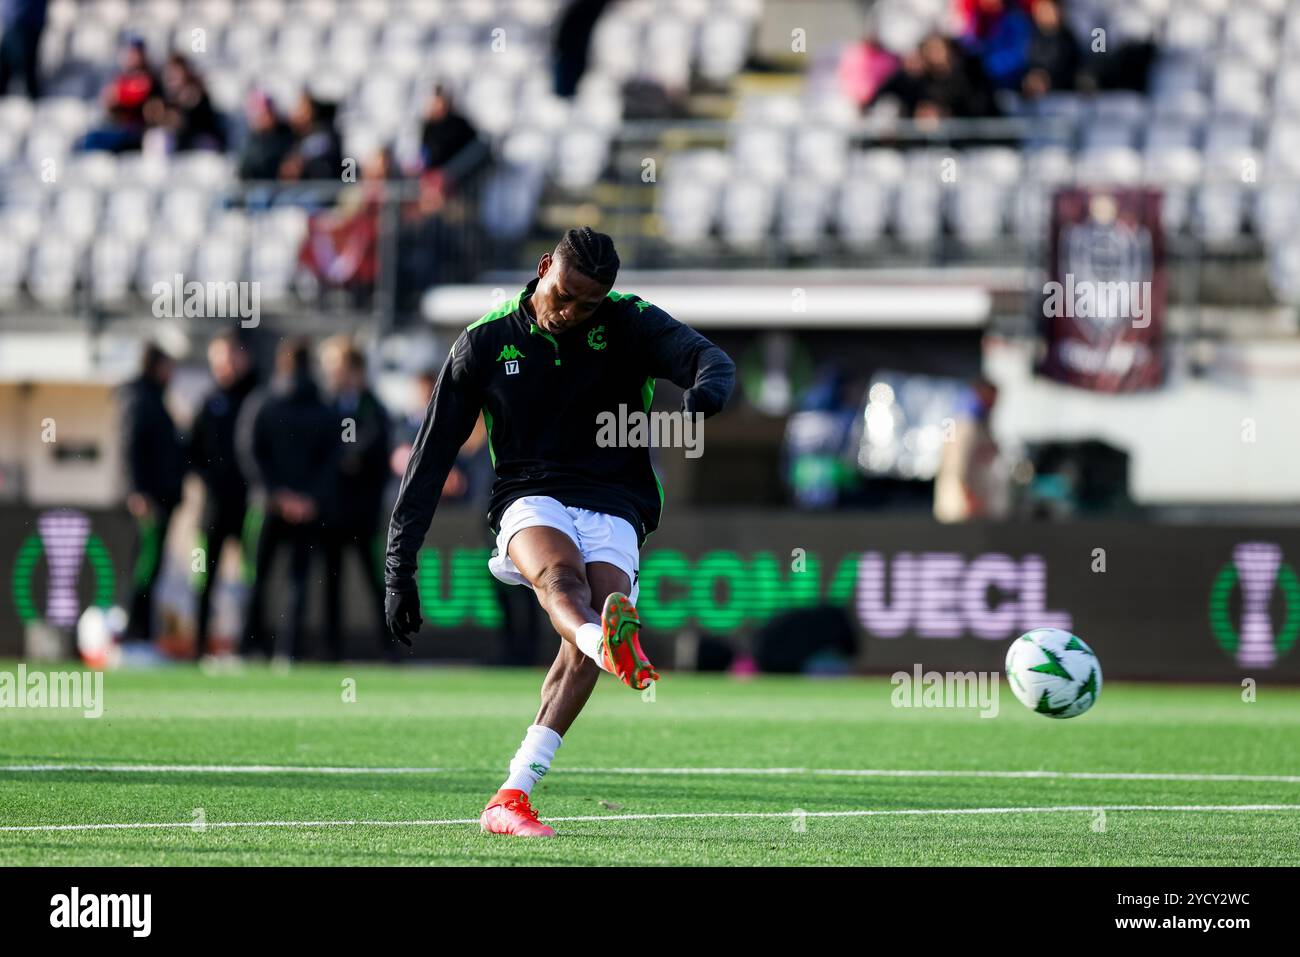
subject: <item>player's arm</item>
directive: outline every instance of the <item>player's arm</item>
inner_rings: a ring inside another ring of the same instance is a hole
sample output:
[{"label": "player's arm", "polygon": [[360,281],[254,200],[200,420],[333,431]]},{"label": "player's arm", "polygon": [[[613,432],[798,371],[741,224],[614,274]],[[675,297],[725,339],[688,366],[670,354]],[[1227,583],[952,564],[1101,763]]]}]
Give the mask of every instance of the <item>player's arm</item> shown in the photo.
[{"label": "player's arm", "polygon": [[735,383],[735,364],[725,352],[695,330],[679,322],[657,307],[650,305],[640,310],[633,320],[650,363],[650,373],[657,377],[668,379],[683,389],[682,410],[689,414],[699,413],[708,417],[722,410],[730,396]]},{"label": "player's arm", "polygon": [[482,392],[467,333],[462,333],[453,345],[438,378],[413,446],[391,518],[385,563],[386,615],[393,636],[409,645],[409,638],[421,625],[415,576],[418,551],[423,543],[449,473],[459,451],[471,433],[482,406]]}]

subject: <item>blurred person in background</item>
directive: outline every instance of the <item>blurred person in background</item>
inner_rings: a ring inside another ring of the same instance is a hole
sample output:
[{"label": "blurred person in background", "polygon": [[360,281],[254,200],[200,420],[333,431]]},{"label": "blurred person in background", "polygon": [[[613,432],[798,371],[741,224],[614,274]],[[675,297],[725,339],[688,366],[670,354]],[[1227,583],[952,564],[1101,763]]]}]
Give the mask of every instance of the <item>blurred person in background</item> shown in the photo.
[{"label": "blurred person in background", "polygon": [[152,637],[154,588],[162,564],[163,550],[172,515],[182,496],[182,481],[186,466],[184,447],[164,400],[165,391],[174,371],[174,359],[156,344],[150,343],[144,347],[140,374],[124,386],[120,394],[120,405],[124,460],[127,471],[127,507],[137,525],[134,557],[133,585],[126,638],[146,641]]},{"label": "blurred person in background", "polygon": [[[508,666],[535,666],[545,623],[540,608],[527,591],[508,586],[493,578],[493,584],[503,612],[502,643],[499,663]],[[462,446],[449,472],[442,491],[443,502],[487,512],[494,472],[488,445],[486,424],[480,414],[469,437]],[[427,369],[414,377],[411,403],[399,427],[404,439],[396,444],[390,457],[390,468],[399,480],[405,473],[415,441],[436,385],[438,369]],[[495,537],[485,529],[485,542],[490,546],[495,544]]]},{"label": "blurred person in background", "polygon": [[344,185],[335,205],[315,212],[309,219],[308,232],[299,254],[299,263],[327,286],[349,288],[361,294],[374,286],[378,270],[378,250],[382,204],[387,198],[387,182],[398,174],[391,149],[386,147],[372,153],[361,166],[361,183]]},{"label": "blurred person in background", "polygon": [[906,54],[900,59],[898,68],[879,87],[871,104],[888,99],[896,101],[899,116],[930,121],[947,118],[971,118],[997,115],[997,109],[992,97],[992,90],[978,60],[966,54],[950,39],[937,32],[926,36],[916,50]]},{"label": "blurred person in background", "polygon": [[388,466],[391,430],[387,412],[367,383],[365,355],[345,336],[331,338],[322,344],[321,357],[336,426],[342,436],[342,447],[337,464],[336,507],[325,523],[326,594],[325,607],[326,649],[332,661],[342,659],[342,624],[343,560],[347,551],[356,554],[371,601],[374,638],[387,656],[396,658],[396,647],[387,639],[383,605],[384,595],[380,530],[384,492],[388,481]]},{"label": "blurred person in background", "polygon": [[413,378],[410,403],[406,410],[399,427],[400,440],[396,443],[390,456],[390,466],[394,475],[399,479],[404,475],[412,449],[429,402],[432,397],[438,374],[438,369],[425,369]]},{"label": "blurred person in background", "polygon": [[590,44],[596,22],[609,4],[609,0],[570,0],[556,23],[553,45],[554,77],[554,92],[559,97],[572,98],[587,67]]},{"label": "blurred person in background", "polygon": [[35,101],[40,95],[39,53],[41,38],[46,24],[48,0],[0,0],[0,96],[8,95],[11,78],[22,77],[26,97]]},{"label": "blurred person in background", "polygon": [[421,132],[421,155],[425,171],[438,170],[479,140],[478,132],[469,120],[457,110],[449,92],[444,86],[437,86],[424,110]]},{"label": "blurred person in background", "polygon": [[949,38],[933,33],[923,41],[920,48],[923,71],[917,104],[913,114],[917,119],[958,118],[971,118],[997,115],[989,80],[978,59],[965,55],[959,46]]},{"label": "blurred person in background", "polygon": [[279,166],[278,179],[285,181],[339,180],[342,172],[342,153],[340,139],[335,126],[336,107],[332,104],[317,100],[303,92],[289,115],[289,125],[293,138],[290,150]]},{"label": "blurred person in background", "polygon": [[255,90],[249,93],[245,105],[245,117],[247,133],[239,160],[239,177],[247,181],[269,181],[277,178],[281,166],[294,144],[294,135],[288,125],[278,114],[271,99],[263,92]]},{"label": "blurred person in background", "polygon": [[195,419],[190,444],[190,465],[204,484],[205,496],[200,525],[201,545],[205,554],[205,567],[198,598],[196,622],[196,658],[201,658],[207,653],[210,631],[210,608],[223,546],[227,540],[240,541],[247,515],[248,483],[238,460],[235,438],[238,417],[256,382],[252,359],[236,331],[229,331],[213,339],[208,350],[208,360],[215,387],[205,399]]},{"label": "blurred person in background", "polygon": [[858,106],[859,110],[865,109],[875,98],[884,85],[899,69],[900,59],[879,44],[873,35],[867,34],[859,42],[851,44],[844,49],[837,67],[837,80],[841,92]]},{"label": "blurred person in background", "polygon": [[[480,415],[469,437],[461,448],[443,486],[443,498],[448,501],[464,501],[486,497],[493,478],[492,467],[487,447],[487,435],[485,423]],[[435,387],[438,373],[436,369],[429,369],[417,374],[413,381],[412,400],[402,423],[403,439],[394,447],[390,460],[391,471],[400,479],[405,473],[410,455]]]},{"label": "blurred person in background", "polygon": [[161,132],[167,139],[168,151],[182,151],[200,149],[224,151],[226,144],[226,133],[223,120],[213,106],[203,79],[195,72],[187,57],[173,53],[163,66],[160,95],[153,98],[146,106],[144,116],[150,128],[149,137]]},{"label": "blurred person in background", "polygon": [[1027,69],[1022,84],[1023,93],[1030,98],[1038,98],[1050,92],[1075,89],[1081,58],[1080,47],[1074,34],[1062,17],[1060,8],[1056,0],[1035,0],[1031,10],[1033,25],[1027,58]]},{"label": "blurred person in background", "polygon": [[254,489],[263,519],[258,538],[254,578],[241,650],[245,656],[259,651],[270,657],[277,650],[265,620],[265,605],[274,559],[282,549],[290,551],[290,606],[287,627],[287,655],[299,659],[303,651],[303,630],[312,551],[322,543],[322,519],[333,505],[331,498],[338,465],[341,427],[334,412],[322,399],[312,375],[311,348],[305,339],[291,338],[282,342],[276,354],[274,379],[269,388],[251,395],[236,424],[236,445],[241,467]]},{"label": "blurred person in background", "polygon": [[995,519],[1006,516],[1009,503],[1009,485],[1001,464],[998,445],[992,434],[990,420],[997,398],[997,387],[982,377],[973,383],[966,406],[958,413],[951,436],[945,441],[935,482],[934,515],[940,522],[951,523],[980,519]]},{"label": "blurred person in background", "polygon": [[816,379],[800,399],[798,409],[788,418],[782,448],[782,454],[786,486],[796,507],[811,510],[841,507],[859,478],[853,464],[854,428],[860,416],[859,408],[851,396],[849,378],[839,364],[830,364],[820,370]]},{"label": "blurred person in background", "polygon": [[961,25],[959,33],[963,46],[978,57],[990,82],[998,89],[1018,89],[1027,67],[1027,59],[1032,31],[1032,24],[1026,9],[1028,5],[1020,0],[957,0],[957,18]]},{"label": "blurred person in background", "polygon": [[133,36],[123,45],[119,60],[120,68],[118,73],[103,90],[100,98],[106,113],[104,125],[86,134],[81,143],[83,150],[103,150],[117,153],[140,149],[147,126],[145,107],[160,91],[159,83],[149,65],[144,40]]}]

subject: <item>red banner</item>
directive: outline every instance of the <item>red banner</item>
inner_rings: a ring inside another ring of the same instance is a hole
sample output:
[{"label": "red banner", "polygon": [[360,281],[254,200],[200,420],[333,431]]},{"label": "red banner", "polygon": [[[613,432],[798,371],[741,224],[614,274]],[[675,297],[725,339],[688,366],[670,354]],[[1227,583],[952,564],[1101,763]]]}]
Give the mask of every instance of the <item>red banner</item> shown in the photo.
[{"label": "red banner", "polygon": [[1166,290],[1163,235],[1160,224],[1160,194],[1155,190],[1084,188],[1062,190],[1054,195],[1047,281],[1043,286],[1041,304],[1046,353],[1039,370],[1042,374],[1077,387],[1109,392],[1130,392],[1155,388],[1162,384],[1164,360],[1162,343]]}]

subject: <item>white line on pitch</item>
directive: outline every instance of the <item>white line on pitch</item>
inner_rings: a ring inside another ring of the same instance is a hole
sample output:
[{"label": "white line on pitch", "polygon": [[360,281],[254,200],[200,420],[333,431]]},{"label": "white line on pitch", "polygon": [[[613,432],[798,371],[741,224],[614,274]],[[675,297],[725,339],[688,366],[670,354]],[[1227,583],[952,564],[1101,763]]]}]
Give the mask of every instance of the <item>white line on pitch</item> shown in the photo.
[{"label": "white line on pitch", "polygon": [[168,765],[129,764],[35,764],[31,765],[0,765],[0,773],[15,772],[29,773],[40,772],[167,773],[211,773],[215,774],[238,773],[264,774],[285,773],[353,775],[351,774],[431,774],[446,773],[457,769],[433,767],[310,766],[306,765],[224,765],[186,764]]},{"label": "white line on pitch", "polygon": [[[1300,811],[1300,804],[1250,804],[1246,805],[1082,805],[1027,807],[884,809],[827,811],[735,812],[691,812],[547,817],[548,822],[598,822],[642,820],[699,819],[737,819],[841,818],[848,817],[985,815],[1108,812],[1245,812]],[[479,824],[478,818],[465,819],[397,820],[364,820],[208,822],[200,826],[192,822],[111,823],[0,826],[0,832],[27,832],[172,829],[295,828],[378,826],[395,827],[419,827]]]},{"label": "white line on pitch", "polygon": [[[1300,775],[1215,773],[1149,772],[1085,772],[1038,770],[827,769],[792,767],[747,768],[729,767],[687,768],[656,767],[555,768],[557,774],[682,775],[711,776],[830,776],[853,777],[1030,779],[1285,783],[1300,784]],[[277,765],[226,765],[204,764],[162,765],[136,764],[33,764],[29,765],[0,765],[0,773],[66,772],[259,774],[292,773],[298,774],[375,775],[462,773],[475,773],[485,769],[466,768]]]}]

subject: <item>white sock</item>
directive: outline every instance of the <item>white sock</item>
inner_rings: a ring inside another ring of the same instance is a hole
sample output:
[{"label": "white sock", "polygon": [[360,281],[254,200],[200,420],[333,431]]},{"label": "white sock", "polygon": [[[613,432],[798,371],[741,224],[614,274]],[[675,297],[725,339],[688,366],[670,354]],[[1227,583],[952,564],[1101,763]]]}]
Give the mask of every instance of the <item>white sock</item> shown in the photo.
[{"label": "white sock", "polygon": [[548,772],[556,751],[562,742],[561,736],[551,729],[540,725],[531,725],[510,765],[509,775],[500,789],[518,789],[530,794],[532,787]]},{"label": "white sock", "polygon": [[608,670],[605,666],[603,648],[603,634],[601,625],[589,622],[580,626],[575,635],[575,642],[578,648],[589,657],[603,670]]}]

